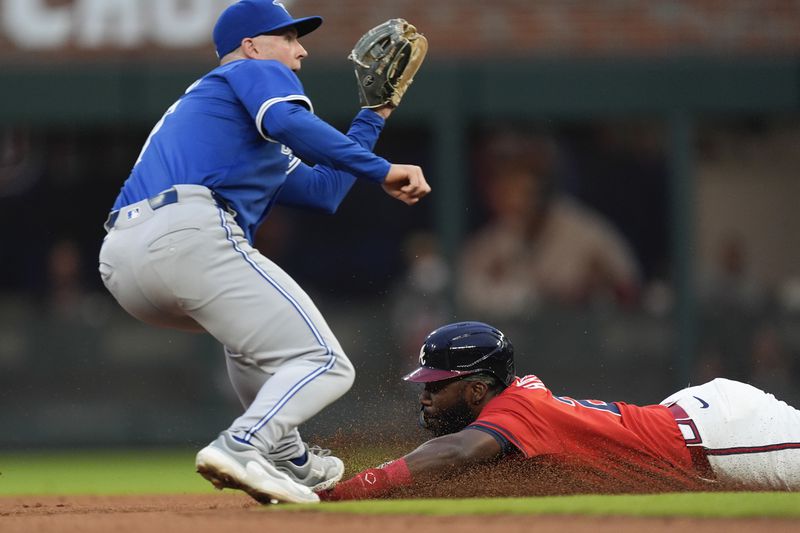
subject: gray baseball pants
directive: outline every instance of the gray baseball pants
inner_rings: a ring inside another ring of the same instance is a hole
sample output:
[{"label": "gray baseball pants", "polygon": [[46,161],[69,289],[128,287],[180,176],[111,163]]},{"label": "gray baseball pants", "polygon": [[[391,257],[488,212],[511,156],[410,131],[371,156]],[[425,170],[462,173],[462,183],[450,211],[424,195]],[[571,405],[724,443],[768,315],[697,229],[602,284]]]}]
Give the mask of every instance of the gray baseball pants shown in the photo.
[{"label": "gray baseball pants", "polygon": [[195,185],[176,185],[178,202],[153,209],[147,199],[123,208],[104,240],[100,253],[100,273],[107,288],[125,310],[138,319],[153,325],[192,331],[207,331],[224,345],[230,379],[246,411],[228,428],[233,434],[260,448],[273,460],[284,460],[302,455],[304,448],[297,427],[348,391],[354,381],[354,369],[328,325],[310,298],[290,276],[250,245],[229,211],[217,203],[209,189]]}]

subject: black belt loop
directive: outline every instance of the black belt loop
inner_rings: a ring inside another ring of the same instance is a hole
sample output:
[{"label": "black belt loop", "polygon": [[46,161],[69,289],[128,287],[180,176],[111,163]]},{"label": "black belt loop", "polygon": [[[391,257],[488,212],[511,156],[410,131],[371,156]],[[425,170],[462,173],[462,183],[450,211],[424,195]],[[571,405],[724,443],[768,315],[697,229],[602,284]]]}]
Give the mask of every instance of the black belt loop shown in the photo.
[{"label": "black belt loop", "polygon": [[[153,211],[162,207],[173,204],[178,202],[178,191],[173,187],[163,191],[156,195],[147,199],[147,201]],[[236,216],[236,212],[230,206],[229,202],[213,191],[210,191],[215,203],[233,216]],[[113,228],[119,216],[121,209],[110,212],[104,226],[107,232]]]},{"label": "black belt loop", "polygon": [[230,203],[226,200],[219,194],[211,189],[211,194],[218,206],[233,216],[236,216],[236,212],[230,205]]},{"label": "black belt loop", "polygon": [[114,226],[119,214],[119,210],[115,210],[110,212],[108,216],[106,221],[103,226],[106,232],[110,231]]},{"label": "black belt loop", "polygon": [[153,210],[156,210],[160,208],[177,202],[178,200],[178,193],[175,188],[171,188],[161,192],[155,196],[148,199],[148,203]]},{"label": "black belt loop", "polygon": [[[151,208],[154,211],[162,207],[176,203],[178,200],[178,192],[174,187],[165,190],[154,196],[147,199],[147,201]],[[121,210],[115,210],[110,212],[106,221],[104,224],[105,231],[110,231],[114,226],[119,216]]]}]

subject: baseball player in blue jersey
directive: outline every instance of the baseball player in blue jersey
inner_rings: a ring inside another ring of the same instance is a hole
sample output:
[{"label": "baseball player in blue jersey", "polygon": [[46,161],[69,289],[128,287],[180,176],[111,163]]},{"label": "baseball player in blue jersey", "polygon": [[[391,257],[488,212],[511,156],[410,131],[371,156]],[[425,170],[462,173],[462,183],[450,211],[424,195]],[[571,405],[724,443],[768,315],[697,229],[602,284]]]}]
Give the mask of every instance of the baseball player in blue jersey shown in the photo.
[{"label": "baseball player in blue jersey", "polygon": [[314,115],[312,105],[295,73],[308,53],[297,39],[320,26],[320,17],[293,18],[277,0],[242,0],[223,11],[212,34],[221,65],[193,83],[153,128],[108,217],[98,265],[104,283],[123,308],[138,319],[157,326],[208,332],[223,344],[231,382],[246,411],[196,456],[197,470],[218,488],[242,489],[259,501],[318,502],[315,492],[332,486],[343,476],[343,461],[318,448],[308,448],[296,427],[345,393],[353,382],[355,370],[312,300],[291,277],[252,246],[254,233],[275,203],[334,212],[357,177],[380,184],[387,193],[411,206],[431,190],[419,166],[391,164],[371,151],[392,108],[361,109],[345,136]]}]

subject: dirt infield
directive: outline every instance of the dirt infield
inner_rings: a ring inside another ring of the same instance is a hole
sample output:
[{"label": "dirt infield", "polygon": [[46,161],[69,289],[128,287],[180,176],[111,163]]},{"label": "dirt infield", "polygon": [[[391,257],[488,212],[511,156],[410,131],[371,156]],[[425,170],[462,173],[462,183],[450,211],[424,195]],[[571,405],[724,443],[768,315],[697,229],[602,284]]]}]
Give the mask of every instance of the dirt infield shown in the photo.
[{"label": "dirt infield", "polygon": [[288,512],[273,508],[263,508],[246,496],[224,493],[207,495],[160,496],[108,496],[14,497],[0,498],[0,529],[3,533],[70,532],[90,533],[121,532],[218,533],[223,530],[241,533],[273,531],[344,533],[363,531],[378,531],[388,533],[455,530],[461,533],[483,533],[500,530],[510,533],[527,531],[548,532],[646,532],[690,531],[694,533],[781,532],[800,531],[800,522],[789,520],[755,519],[740,520],[698,519],[647,519],[612,517],[595,518],[560,516],[535,517],[531,516],[432,517],[422,516],[372,516],[310,512]]}]

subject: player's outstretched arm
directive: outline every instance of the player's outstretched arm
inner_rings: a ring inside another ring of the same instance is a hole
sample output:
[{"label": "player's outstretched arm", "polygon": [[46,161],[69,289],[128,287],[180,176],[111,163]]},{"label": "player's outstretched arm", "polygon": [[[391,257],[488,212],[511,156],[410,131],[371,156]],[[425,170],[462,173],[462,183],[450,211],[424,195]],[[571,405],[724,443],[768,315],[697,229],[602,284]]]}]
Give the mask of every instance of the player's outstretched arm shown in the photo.
[{"label": "player's outstretched arm", "polygon": [[[334,213],[350,190],[356,178],[351,174],[323,164],[318,164],[311,167],[305,164],[297,158],[293,158],[290,162],[286,181],[276,200],[277,204],[319,210],[326,213]],[[363,110],[356,115],[346,136],[366,150],[372,151],[391,111],[390,107],[372,110]]]},{"label": "player's outstretched arm", "polygon": [[430,192],[430,188],[420,168],[413,165],[401,165],[391,164],[363,147],[355,140],[346,136],[312,114],[302,106],[286,102],[280,102],[271,106],[266,112],[263,120],[264,130],[273,138],[290,147],[302,158],[380,183],[387,193],[409,205],[413,205]]},{"label": "player's outstretched arm", "polygon": [[429,440],[407,455],[380,467],[363,471],[332,489],[318,493],[322,501],[334,501],[378,498],[388,493],[393,489],[419,482],[429,482],[443,475],[456,472],[471,465],[477,464],[497,458],[503,453],[500,444],[489,434],[473,429],[466,429],[459,432]]},{"label": "player's outstretched arm", "polygon": [[392,164],[386,176],[382,185],[383,189],[391,196],[409,205],[415,204],[423,197],[430,193],[431,188],[427,182],[421,168],[417,166],[411,165]]},{"label": "player's outstretched arm", "polygon": [[497,458],[502,452],[502,448],[495,438],[482,431],[469,428],[456,433],[432,439],[424,443],[403,458],[406,462],[415,479],[419,481],[427,481],[474,464],[480,463]]}]

